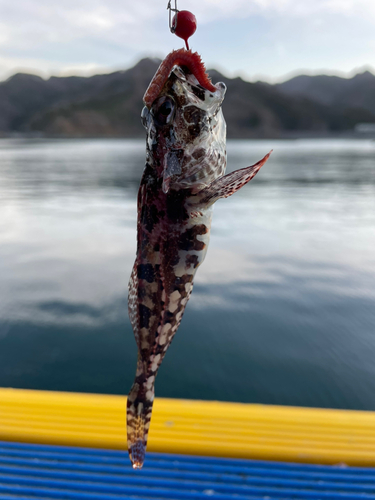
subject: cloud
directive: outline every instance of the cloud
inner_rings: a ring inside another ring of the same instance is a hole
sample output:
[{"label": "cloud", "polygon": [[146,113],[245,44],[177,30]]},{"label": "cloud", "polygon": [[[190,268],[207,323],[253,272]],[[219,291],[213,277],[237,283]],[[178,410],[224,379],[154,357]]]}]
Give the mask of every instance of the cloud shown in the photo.
[{"label": "cloud", "polygon": [[[90,36],[99,37],[105,33],[106,39],[113,40],[120,44],[127,43],[137,44],[149,39],[150,33],[154,39],[154,45],[161,38],[168,36],[166,2],[151,0],[140,2],[112,0],[61,0],[57,3],[44,0],[19,0],[15,2],[0,0],[3,23],[0,41],[4,38],[4,33],[7,33],[8,41],[13,45],[24,47],[57,41],[62,43]],[[364,16],[367,20],[371,16],[375,17],[375,3],[371,0],[304,0],[231,0],[191,0],[185,2],[186,6],[195,13],[201,25],[220,20],[241,19],[255,15],[260,15],[272,18],[276,16],[287,16],[292,19],[316,14],[339,14]],[[121,32],[121,39],[116,38]],[[182,2],[178,3],[183,9]]]},{"label": "cloud", "polygon": [[209,22],[213,19],[222,19],[228,16],[240,18],[247,17],[256,14],[262,14],[270,17],[284,15],[295,18],[324,13],[331,14],[345,14],[350,15],[357,14],[367,18],[370,16],[375,16],[375,3],[371,0],[317,0],[313,1],[305,0],[233,0],[229,2],[226,0],[193,0],[188,3],[193,6],[192,10],[201,16],[204,22]]},{"label": "cloud", "polygon": [[[198,18],[198,30],[191,45],[199,49],[209,66],[222,65],[223,69],[249,77],[255,73],[247,67],[256,68],[257,73],[270,74],[285,74],[302,66],[312,69],[326,67],[346,71],[367,63],[374,65],[375,1],[369,0],[231,0],[178,0],[179,8],[193,11]],[[19,69],[35,67],[36,72],[66,74],[74,69],[82,74],[101,68],[109,70],[127,67],[146,55],[161,57],[172,49],[182,46],[182,42],[169,33],[166,1],[146,0],[139,2],[127,0],[62,0],[55,2],[44,0],[0,0],[0,79]],[[322,49],[323,41],[328,50]]]}]

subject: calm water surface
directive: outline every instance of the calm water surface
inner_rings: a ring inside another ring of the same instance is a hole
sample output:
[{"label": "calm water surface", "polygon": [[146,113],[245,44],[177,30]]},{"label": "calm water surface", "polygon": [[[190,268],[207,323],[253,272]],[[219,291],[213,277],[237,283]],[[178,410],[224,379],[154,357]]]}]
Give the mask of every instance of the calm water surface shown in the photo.
[{"label": "calm water surface", "polygon": [[[375,142],[368,140],[314,140],[274,141],[233,141],[228,143],[228,171],[254,163],[273,147],[275,153],[254,180],[231,198],[216,203],[210,248],[205,262],[198,272],[193,293],[180,328],[159,372],[156,388],[157,396],[375,410]],[[130,388],[135,371],[136,347],[127,314],[127,285],[135,253],[136,229],[136,194],[145,158],[144,141],[123,140],[47,140],[1,139],[0,144],[0,386],[125,394]]]}]

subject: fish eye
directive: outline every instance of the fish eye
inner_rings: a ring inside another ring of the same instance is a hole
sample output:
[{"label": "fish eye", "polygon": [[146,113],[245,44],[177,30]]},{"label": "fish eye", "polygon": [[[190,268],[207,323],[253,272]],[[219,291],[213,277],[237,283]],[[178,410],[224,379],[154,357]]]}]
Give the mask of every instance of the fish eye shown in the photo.
[{"label": "fish eye", "polygon": [[163,96],[154,103],[152,113],[156,121],[160,125],[164,125],[169,124],[172,120],[174,115],[175,105],[174,101],[171,97]]},{"label": "fish eye", "polygon": [[172,103],[169,101],[165,101],[160,107],[158,113],[166,117],[170,115],[173,109]]}]

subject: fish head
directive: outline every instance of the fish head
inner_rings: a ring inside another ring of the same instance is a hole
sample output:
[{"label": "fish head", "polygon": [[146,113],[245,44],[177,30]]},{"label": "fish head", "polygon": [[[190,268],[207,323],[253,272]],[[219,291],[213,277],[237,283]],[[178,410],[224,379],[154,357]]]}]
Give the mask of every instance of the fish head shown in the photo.
[{"label": "fish head", "polygon": [[221,107],[226,91],[225,83],[217,83],[214,87],[207,78],[207,88],[200,83],[194,71],[182,64],[175,64],[172,68],[158,94],[150,105],[145,107],[142,112],[142,122],[147,131],[147,147],[148,161],[156,170],[158,176],[162,181],[162,189],[166,193],[170,190],[190,189],[192,193],[196,193],[208,186],[214,180],[224,174],[226,166],[226,126]]}]

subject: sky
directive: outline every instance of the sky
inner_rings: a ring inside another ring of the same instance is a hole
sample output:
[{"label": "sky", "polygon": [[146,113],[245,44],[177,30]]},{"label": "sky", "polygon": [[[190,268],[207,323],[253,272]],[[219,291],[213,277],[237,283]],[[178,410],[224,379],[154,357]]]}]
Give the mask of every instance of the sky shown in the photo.
[{"label": "sky", "polygon": [[[285,80],[297,74],[335,74],[348,77],[367,69],[375,73],[375,0],[178,0],[178,10],[189,10],[195,14],[198,24],[197,31],[190,40],[191,49],[200,53],[208,68],[214,68],[231,77],[239,76],[250,81],[261,79],[272,83]],[[182,47],[185,42],[169,32],[167,0],[0,0],[0,80],[4,80],[16,72],[34,73],[46,78],[50,76],[89,75],[126,69],[137,63],[142,57],[165,57],[171,50]]]}]

